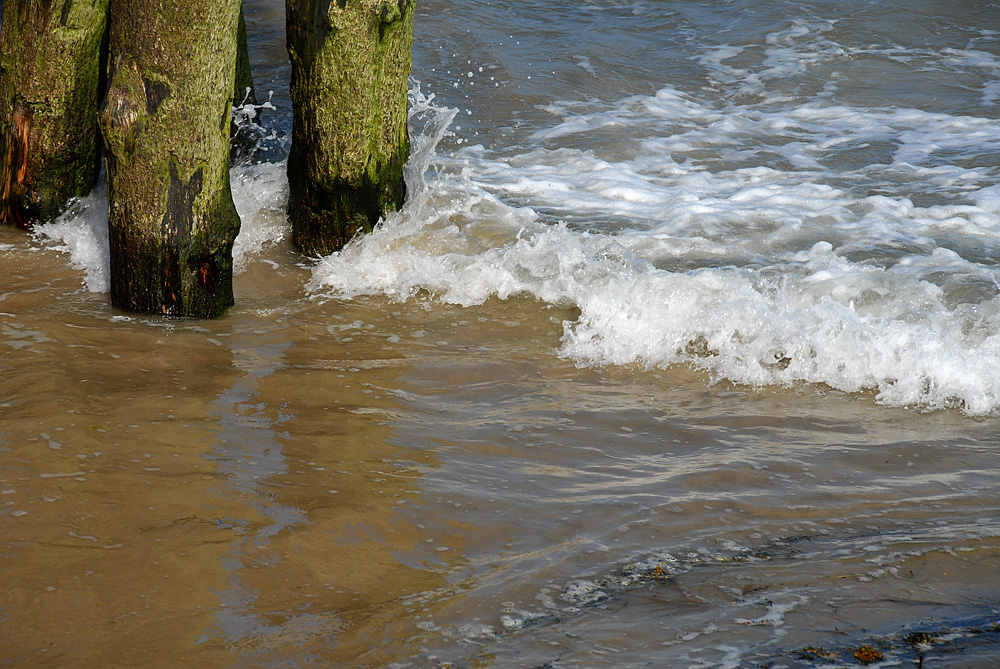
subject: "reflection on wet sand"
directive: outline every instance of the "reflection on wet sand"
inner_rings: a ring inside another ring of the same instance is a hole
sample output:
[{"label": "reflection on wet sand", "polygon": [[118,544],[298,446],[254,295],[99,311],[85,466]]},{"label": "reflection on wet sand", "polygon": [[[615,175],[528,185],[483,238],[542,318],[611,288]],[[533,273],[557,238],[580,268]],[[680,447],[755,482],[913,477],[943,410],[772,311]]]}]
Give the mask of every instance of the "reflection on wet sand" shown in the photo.
[{"label": "reflection on wet sand", "polygon": [[[292,317],[261,320],[248,310],[218,323],[145,321],[117,316],[96,297],[76,291],[77,277],[53,274],[62,264],[53,256],[24,267],[25,252],[2,255],[4,344],[0,352],[0,527],[4,538],[0,564],[6,586],[0,594],[0,658],[15,665],[72,665],[215,664],[362,660],[380,666],[408,652],[402,611],[431,613],[448,592],[447,568],[462,552],[445,555],[433,570],[413,565],[405,556],[434,537],[400,518],[397,511],[420,495],[420,477],[390,440],[385,418],[400,410],[392,396],[392,380],[407,363],[367,339],[337,345],[331,361],[328,328]],[[68,292],[83,305],[70,313],[59,298]],[[461,539],[448,535],[440,542],[461,549]],[[352,320],[378,318],[371,313],[346,314]],[[384,650],[381,639],[396,639]]]},{"label": "reflection on wet sand", "polygon": [[[310,327],[299,322],[289,329],[297,332],[295,346],[283,349],[280,363],[247,373],[255,388],[241,396],[228,413],[227,441],[241,443],[239,448],[224,449],[227,465],[237,471],[271,463],[265,481],[254,475],[237,475],[225,480],[233,494],[250,493],[257,497],[250,505],[272,522],[252,530],[223,558],[230,580],[220,599],[227,608],[220,612],[212,639],[230,645],[240,655],[262,663],[319,660],[381,666],[412,651],[398,641],[412,634],[412,622],[404,623],[403,608],[412,609],[415,595],[447,587],[442,572],[406,567],[396,559],[427,539],[426,533],[398,518],[397,510],[420,494],[418,473],[398,464],[402,454],[387,443],[389,432],[384,419],[399,410],[386,390],[404,363],[403,359],[331,359],[325,330],[309,336]],[[394,639],[393,649],[383,649],[379,639]]]}]

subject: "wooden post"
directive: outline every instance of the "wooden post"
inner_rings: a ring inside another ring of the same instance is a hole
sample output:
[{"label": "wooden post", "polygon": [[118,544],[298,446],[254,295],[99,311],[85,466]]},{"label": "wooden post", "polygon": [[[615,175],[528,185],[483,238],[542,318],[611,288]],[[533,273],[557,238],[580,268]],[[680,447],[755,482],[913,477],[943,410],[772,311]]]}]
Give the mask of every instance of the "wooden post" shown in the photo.
[{"label": "wooden post", "polygon": [[[232,105],[236,108],[246,105],[257,105],[257,101],[249,56],[244,10],[241,2],[237,36],[237,47],[235,77]],[[248,119],[243,113],[232,116],[230,137],[230,162],[235,163],[248,159],[253,153],[260,136],[259,118]]]},{"label": "wooden post", "polygon": [[98,177],[100,144],[95,113],[104,84],[106,35],[109,0],[6,0],[3,11],[3,24],[0,33],[0,223],[28,229],[34,222],[52,219],[61,214],[70,198],[88,194]]},{"label": "wooden post", "polygon": [[229,176],[229,134],[234,85],[240,0],[112,0],[110,31],[110,82],[100,113],[100,126],[105,138],[110,202],[109,221],[112,305],[125,310],[174,316],[211,317],[222,315],[232,303],[232,248],[240,223],[231,195]]},{"label": "wooden post", "polygon": [[292,66],[291,95],[293,106],[293,135],[288,163],[289,207],[293,242],[304,254],[323,255],[340,249],[357,231],[369,231],[385,212],[401,207],[405,193],[403,170],[409,151],[407,128],[407,87],[411,61],[414,0],[286,0],[287,44]]},{"label": "wooden post", "polygon": [[243,6],[241,1],[237,35],[236,70],[235,68],[234,83],[233,106],[238,106],[248,103],[257,104],[256,94],[253,82],[249,56],[246,24]]}]

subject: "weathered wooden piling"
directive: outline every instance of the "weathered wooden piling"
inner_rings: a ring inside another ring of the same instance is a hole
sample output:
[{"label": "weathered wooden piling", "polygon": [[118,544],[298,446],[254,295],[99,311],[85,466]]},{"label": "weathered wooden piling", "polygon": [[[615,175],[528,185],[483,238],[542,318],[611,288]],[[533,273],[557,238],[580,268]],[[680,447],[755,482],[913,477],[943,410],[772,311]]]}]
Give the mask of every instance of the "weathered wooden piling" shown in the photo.
[{"label": "weathered wooden piling", "polygon": [[99,114],[106,145],[109,192],[109,231],[111,251],[111,295],[113,306],[130,311],[192,317],[216,317],[233,304],[232,249],[240,222],[232,198],[229,177],[229,147],[231,108],[234,92],[240,0],[113,0],[110,27],[110,82]]},{"label": "weathered wooden piling", "polygon": [[28,229],[34,222],[52,219],[61,214],[70,198],[87,194],[95,184],[99,171],[100,140],[95,113],[104,83],[106,39],[109,0],[9,0],[4,4],[2,29],[0,33],[0,223]]},{"label": "weathered wooden piling", "polygon": [[[231,105],[254,99],[240,0],[7,0],[0,39],[0,222],[24,227],[59,215],[70,198],[87,194],[97,180],[102,133],[108,180],[112,304],[127,311],[198,317],[221,316],[233,302],[231,250],[240,226],[229,184]],[[293,243],[303,252],[315,255],[339,250],[357,231],[370,230],[386,212],[401,207],[406,190],[402,171],[408,156],[407,97],[414,0],[286,0],[287,44],[292,63],[293,139],[288,165]]]},{"label": "weathered wooden piling", "polygon": [[[243,8],[241,4],[237,35],[237,48],[235,77],[232,104],[234,108],[258,104],[253,80],[248,48],[246,23]],[[260,136],[259,107],[254,112],[259,115],[250,120],[242,113],[234,116],[231,123],[230,146],[230,159],[232,163],[238,163],[252,156]]]},{"label": "weathered wooden piling", "polygon": [[256,104],[257,100],[253,79],[248,47],[247,30],[243,6],[241,0],[237,34],[237,41],[236,64],[234,79],[234,91],[232,103],[234,107],[249,103]]},{"label": "weathered wooden piling", "polygon": [[401,207],[405,193],[403,170],[409,151],[407,128],[407,90],[415,4],[413,0],[286,0],[287,44],[292,66],[293,135],[288,163],[290,220],[294,245],[309,255],[324,255],[342,248],[357,232],[371,230],[385,212]]}]

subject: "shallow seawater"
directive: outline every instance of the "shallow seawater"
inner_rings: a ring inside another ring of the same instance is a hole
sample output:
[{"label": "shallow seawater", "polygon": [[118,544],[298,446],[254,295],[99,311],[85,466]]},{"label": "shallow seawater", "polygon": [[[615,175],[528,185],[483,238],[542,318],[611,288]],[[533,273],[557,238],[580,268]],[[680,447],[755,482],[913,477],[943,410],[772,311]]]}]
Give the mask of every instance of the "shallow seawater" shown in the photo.
[{"label": "shallow seawater", "polygon": [[257,163],[232,168],[233,191],[244,224],[236,248],[236,308],[219,321],[163,320],[119,313],[108,306],[106,191],[100,186],[65,216],[31,235],[0,228],[0,648],[0,664],[13,666],[510,667],[815,667],[838,666],[929,667],[992,667],[1000,657],[1000,298],[1000,5],[993,3],[531,1],[419,2],[414,50],[408,204],[371,234],[328,259],[302,259],[288,245],[284,162],[290,118],[280,2],[247,0],[247,19],[265,130]]}]

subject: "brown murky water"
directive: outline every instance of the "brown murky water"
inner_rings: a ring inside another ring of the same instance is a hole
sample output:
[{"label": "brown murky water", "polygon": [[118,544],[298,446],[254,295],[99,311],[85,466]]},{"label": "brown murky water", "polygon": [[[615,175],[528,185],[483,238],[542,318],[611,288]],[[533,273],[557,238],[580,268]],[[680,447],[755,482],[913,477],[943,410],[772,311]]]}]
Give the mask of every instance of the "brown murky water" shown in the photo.
[{"label": "brown murky water", "polygon": [[808,646],[839,649],[938,620],[942,628],[985,626],[1000,600],[995,419],[973,420],[946,411],[927,414],[877,407],[867,398],[811,389],[750,391],[709,384],[699,373],[582,370],[552,355],[561,320],[574,314],[518,299],[461,310],[428,303],[393,304],[377,299],[319,303],[301,298],[305,273],[281,247],[238,278],[239,308],[220,322],[163,321],[123,316],[83,289],[64,257],[6,229],[0,233],[2,348],[0,352],[0,524],[5,588],[0,595],[0,658],[12,666],[284,666],[314,662],[327,666],[537,666],[562,656],[565,666],[636,666],[644,656],[717,667],[757,646],[779,657]]},{"label": "brown murky water", "polygon": [[[334,662],[369,656],[375,665],[406,651],[369,649],[365,637],[390,633],[401,621],[392,604],[404,593],[438,588],[442,577],[396,564],[391,553],[425,540],[418,528],[395,517],[396,508],[419,492],[419,471],[398,465],[400,450],[388,443],[388,422],[399,410],[392,381],[409,366],[397,350],[368,341],[332,346],[325,322],[345,316],[381,322],[377,307],[356,305],[330,313],[306,304],[276,312],[301,274],[296,268],[245,277],[244,306],[220,323],[172,323],[132,319],[111,313],[102,299],[78,290],[79,280],[52,252],[29,252],[14,232],[3,233],[15,246],[4,251],[2,437],[3,536],[2,657],[13,664],[92,665],[209,664],[245,656],[290,657],[323,649]],[[251,285],[256,297],[248,303],[245,292]]]}]

